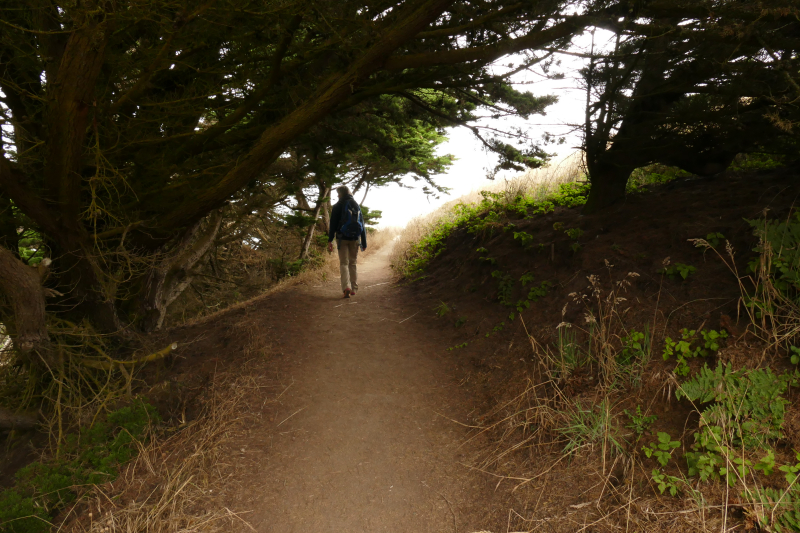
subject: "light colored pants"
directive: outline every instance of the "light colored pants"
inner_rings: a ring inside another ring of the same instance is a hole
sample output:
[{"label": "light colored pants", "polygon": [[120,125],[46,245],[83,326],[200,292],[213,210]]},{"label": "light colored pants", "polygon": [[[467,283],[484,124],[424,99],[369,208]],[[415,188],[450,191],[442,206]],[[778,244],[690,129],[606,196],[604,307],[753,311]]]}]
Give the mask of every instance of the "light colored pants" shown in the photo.
[{"label": "light colored pants", "polygon": [[341,286],[343,292],[349,288],[356,290],[358,289],[357,278],[357,258],[360,245],[360,240],[351,241],[349,240],[337,239],[337,246],[340,263]]}]

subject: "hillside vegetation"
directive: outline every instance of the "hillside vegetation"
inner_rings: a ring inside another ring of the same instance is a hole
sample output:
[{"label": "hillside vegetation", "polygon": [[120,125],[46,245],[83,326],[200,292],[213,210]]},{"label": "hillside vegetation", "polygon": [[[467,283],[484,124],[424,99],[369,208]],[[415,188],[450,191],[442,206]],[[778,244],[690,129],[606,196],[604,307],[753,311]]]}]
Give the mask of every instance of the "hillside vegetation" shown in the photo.
[{"label": "hillside vegetation", "polygon": [[758,158],[739,158],[723,176],[704,180],[667,166],[637,169],[625,204],[598,215],[581,215],[587,188],[577,165],[547,168],[449,204],[433,215],[410,224],[394,253],[394,263],[451,339],[450,355],[461,368],[463,383],[484,402],[484,411],[472,421],[475,436],[485,452],[472,464],[508,489],[496,501],[497,522],[517,531],[719,531],[725,529],[796,531],[800,525],[800,490],[796,481],[800,466],[800,404],[796,403],[800,356],[800,218],[796,172]]}]

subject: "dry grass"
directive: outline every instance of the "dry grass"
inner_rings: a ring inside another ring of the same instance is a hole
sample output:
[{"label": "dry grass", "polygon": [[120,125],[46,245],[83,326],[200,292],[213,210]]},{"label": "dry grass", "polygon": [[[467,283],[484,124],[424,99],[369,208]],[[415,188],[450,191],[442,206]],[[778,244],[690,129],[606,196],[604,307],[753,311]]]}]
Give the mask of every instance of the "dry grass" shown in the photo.
[{"label": "dry grass", "polygon": [[[337,279],[339,275],[339,266],[337,253],[335,249],[332,253],[325,253],[323,262],[315,268],[305,270],[294,276],[285,277],[274,283],[266,283],[261,287],[257,296],[241,301],[231,303],[198,315],[192,318],[187,318],[179,324],[187,326],[206,322],[214,319],[223,313],[252,304],[253,300],[263,298],[285,289],[299,285],[306,285],[317,284],[333,279]],[[365,260],[395,242],[401,230],[393,227],[371,231],[368,236],[368,247],[366,251],[359,254],[359,261]]]},{"label": "dry grass", "polygon": [[139,456],[125,468],[118,479],[112,483],[92,488],[79,505],[71,510],[59,530],[70,533],[99,533],[108,532],[131,533],[173,533],[193,531],[213,532],[230,531],[233,526],[247,524],[242,514],[227,507],[222,502],[229,487],[230,461],[232,440],[240,433],[245,402],[248,395],[260,388],[255,372],[242,371],[239,375],[217,374],[208,388],[199,399],[205,410],[196,419],[170,431],[171,435],[159,438],[153,437],[148,444],[141,444]]},{"label": "dry grass", "polygon": [[[553,162],[542,168],[531,170],[517,177],[496,182],[482,190],[497,193],[503,193],[504,198],[510,201],[519,196],[542,198],[555,191],[561,184],[579,181],[584,175],[582,153],[576,152],[562,159]],[[413,219],[409,222],[396,239],[396,243],[390,257],[392,266],[400,264],[410,248],[422,239],[439,223],[453,220],[456,216],[452,208],[458,204],[472,205],[482,202],[481,190],[474,190],[468,194],[447,203],[430,213]]]}]

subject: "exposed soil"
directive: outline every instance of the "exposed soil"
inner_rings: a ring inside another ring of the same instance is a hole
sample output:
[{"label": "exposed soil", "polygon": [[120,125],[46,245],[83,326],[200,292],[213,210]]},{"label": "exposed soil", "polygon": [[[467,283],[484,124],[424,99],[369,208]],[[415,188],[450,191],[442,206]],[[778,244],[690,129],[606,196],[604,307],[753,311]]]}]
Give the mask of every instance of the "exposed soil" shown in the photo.
[{"label": "exposed soil", "polygon": [[[232,484],[240,488],[227,492],[222,504],[240,513],[259,532],[383,531],[440,532],[480,530],[491,493],[486,477],[467,468],[477,450],[470,444],[464,445],[468,430],[459,423],[468,420],[473,401],[455,379],[457,373],[446,355],[447,344],[430,328],[430,310],[421,307],[395,284],[386,249],[359,266],[359,293],[352,299],[342,300],[337,279],[316,286],[298,285],[164,335],[186,346],[170,371],[172,383],[183,383],[183,394],[221,366],[242,365],[246,359],[263,358],[259,371],[271,374],[274,386],[266,387],[262,395],[251,399],[245,433],[232,443],[230,460],[234,463]],[[161,398],[162,410],[183,413],[180,403],[167,393]]]}]

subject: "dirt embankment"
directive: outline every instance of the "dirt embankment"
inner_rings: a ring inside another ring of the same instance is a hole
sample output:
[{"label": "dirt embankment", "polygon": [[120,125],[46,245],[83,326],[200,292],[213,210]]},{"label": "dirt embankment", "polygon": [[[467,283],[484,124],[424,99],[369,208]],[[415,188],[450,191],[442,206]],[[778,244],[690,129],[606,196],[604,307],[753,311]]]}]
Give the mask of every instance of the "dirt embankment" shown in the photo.
[{"label": "dirt embankment", "polygon": [[[473,396],[482,400],[473,440],[484,452],[476,465],[501,479],[492,527],[524,531],[611,531],[619,528],[646,531],[682,531],[719,530],[724,519],[717,510],[701,516],[696,507],[679,498],[658,498],[648,474],[654,466],[631,460],[627,455],[603,459],[599,444],[570,457],[564,456],[564,406],[589,409],[608,397],[609,413],[621,427],[630,422],[623,411],[635,412],[637,405],[657,419],[638,443],[654,441],[657,431],[665,431],[690,447],[692,427],[698,426],[691,404],[675,401],[674,361],[661,361],[664,337],[680,338],[680,328],[726,330],[732,335],[716,357],[739,367],[763,363],[760,345],[742,336],[747,322],[735,273],[713,251],[696,247],[689,239],[712,237],[719,253],[744,276],[757,241],[746,219],[785,218],[800,199],[800,185],[796,171],[782,170],[674,182],[628,198],[624,204],[597,215],[582,216],[579,208],[558,208],[552,213],[530,219],[513,218],[489,231],[472,233],[459,229],[445,241],[445,250],[430,263],[424,278],[411,286],[423,308],[439,310],[439,333],[449,339],[451,359],[460,366],[461,380]],[[639,387],[618,386],[609,397],[599,393],[597,364],[577,367],[555,392],[544,385],[542,352],[558,353],[559,335],[574,334],[576,345],[588,344],[587,310],[598,310],[595,288],[606,306],[611,290],[622,299],[613,307],[620,324],[641,332],[647,327],[653,338],[653,354]],[[520,313],[513,307],[544,281],[547,292]],[[778,447],[788,452],[798,439],[791,428]],[[685,280],[678,270],[665,277],[663,267],[692,266]],[[690,360],[693,370],[706,363],[714,367],[714,357]],[[730,526],[745,517],[741,507],[729,514]],[[707,488],[709,496],[725,498],[723,489]],[[788,367],[788,358],[771,363],[779,369]],[[797,405],[787,414],[787,427],[791,426]],[[729,258],[725,241],[731,244],[735,259]],[[566,321],[572,328],[557,327]]]}]

